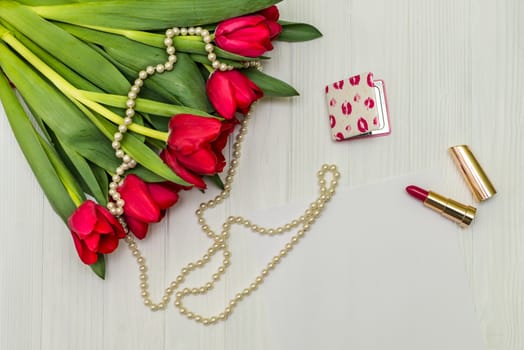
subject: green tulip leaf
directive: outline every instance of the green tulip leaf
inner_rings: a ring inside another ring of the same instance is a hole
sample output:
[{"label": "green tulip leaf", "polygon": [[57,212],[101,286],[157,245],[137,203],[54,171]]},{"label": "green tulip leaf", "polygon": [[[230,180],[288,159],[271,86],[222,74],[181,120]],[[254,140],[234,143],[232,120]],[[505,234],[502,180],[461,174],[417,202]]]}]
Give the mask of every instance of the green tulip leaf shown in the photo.
[{"label": "green tulip leaf", "polygon": [[220,174],[216,174],[212,176],[206,176],[211,182],[221,190],[224,190],[224,184],[222,180],[219,175]]},{"label": "green tulip leaf", "polygon": [[109,183],[108,174],[105,170],[98,166],[92,163],[89,163],[91,170],[95,176],[100,187],[102,191],[102,197],[107,199],[109,196],[108,192],[109,190]]},{"label": "green tulip leaf", "polygon": [[[48,157],[39,139],[39,135],[33,127],[27,114],[15,94],[8,81],[3,74],[0,74],[0,96],[9,122],[20,147],[42,189],[56,213],[67,223],[67,220],[76,207],[59,177],[54,167]],[[0,66],[4,69],[5,57],[0,53]],[[0,48],[5,48],[4,44],[0,44]]]},{"label": "green tulip leaf", "polygon": [[99,179],[94,172],[91,167],[88,161],[68,145],[66,143],[62,143],[61,146],[65,153],[68,157],[71,163],[74,167],[77,173],[81,178],[82,182],[86,184],[86,192],[93,196],[100,205],[105,206],[108,200],[107,193],[107,184],[105,183],[100,184]]},{"label": "green tulip leaf", "polygon": [[0,4],[0,17],[28,37],[38,45],[55,57],[87,79],[104,90],[112,93],[123,94],[127,93],[129,84],[123,75],[111,64],[103,57],[83,42],[79,40],[61,28],[45,20],[39,16],[29,8],[21,5],[13,1],[2,1]]},{"label": "green tulip leaf", "polygon": [[298,96],[299,94],[292,86],[278,79],[261,72],[256,69],[249,69],[241,72],[244,74],[252,81],[263,90],[265,96],[270,97],[285,97]]},{"label": "green tulip leaf", "polygon": [[312,40],[322,37],[322,33],[318,29],[311,25],[303,23],[298,23],[280,22],[282,25],[282,31],[276,39],[280,41],[291,42],[300,42]]},{"label": "green tulip leaf", "polygon": [[57,5],[37,6],[31,8],[37,13],[45,18],[74,24],[98,26],[111,26],[116,28],[131,29],[163,29],[175,26],[195,26],[219,22],[225,19],[255,12],[268,7],[279,2],[281,0],[223,0],[219,1],[213,0],[201,0],[197,3],[193,0],[152,0],[148,1],[136,0],[120,1],[114,0]]},{"label": "green tulip leaf", "polygon": [[[62,26],[74,35],[82,39],[102,47],[107,54],[113,59],[113,63],[117,62],[124,66],[127,74],[133,74],[134,77],[147,66],[155,65],[166,61],[167,55],[164,49],[149,46],[126,38],[119,35],[68,25]],[[145,82],[145,86],[153,91],[161,93],[166,91],[173,95],[182,105],[209,112],[211,108],[206,97],[205,84],[196,65],[187,54],[179,52],[177,55],[177,61],[173,70],[162,74],[156,74],[150,78]],[[163,89],[159,91],[156,90],[159,85]],[[135,54],[140,51],[140,55]]]},{"label": "green tulip leaf", "polygon": [[95,274],[103,280],[105,280],[105,270],[106,272],[105,265],[105,256],[102,254],[98,254],[98,258],[97,262],[91,265],[90,266],[90,267]]}]

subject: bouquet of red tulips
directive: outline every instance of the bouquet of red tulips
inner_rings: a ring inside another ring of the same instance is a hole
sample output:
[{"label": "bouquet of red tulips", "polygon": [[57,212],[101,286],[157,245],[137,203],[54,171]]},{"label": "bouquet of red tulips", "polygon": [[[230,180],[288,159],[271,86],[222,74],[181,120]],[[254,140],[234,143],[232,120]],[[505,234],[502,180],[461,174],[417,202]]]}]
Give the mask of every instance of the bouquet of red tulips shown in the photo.
[{"label": "bouquet of red tulips", "polygon": [[264,96],[292,96],[298,94],[291,86],[260,71],[261,62],[268,57],[261,56],[273,49],[272,40],[301,41],[317,38],[321,34],[311,25],[280,21],[275,0],[206,0],[98,1],[34,0],[0,1],[0,97],[10,124],[19,144],[50,203],[69,228],[80,259],[103,278],[105,273],[104,255],[114,251],[123,237],[132,232],[139,240],[146,237],[149,225],[160,221],[167,210],[179,200],[179,191],[193,188],[206,189],[206,178],[221,185],[220,176],[226,164],[222,152],[241,115],[247,113],[253,103]]}]

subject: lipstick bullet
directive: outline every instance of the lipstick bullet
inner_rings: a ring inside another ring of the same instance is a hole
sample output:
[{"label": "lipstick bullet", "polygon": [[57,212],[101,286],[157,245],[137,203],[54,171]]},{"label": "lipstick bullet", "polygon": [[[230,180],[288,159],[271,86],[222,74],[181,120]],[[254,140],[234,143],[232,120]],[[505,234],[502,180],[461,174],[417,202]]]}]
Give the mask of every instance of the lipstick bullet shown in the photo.
[{"label": "lipstick bullet", "polygon": [[464,228],[470,225],[474,218],[476,213],[476,208],[458,202],[452,199],[445,197],[434,192],[425,190],[414,185],[406,186],[406,191],[412,196],[418,200],[423,201],[424,205],[436,211],[447,218],[455,222]]}]

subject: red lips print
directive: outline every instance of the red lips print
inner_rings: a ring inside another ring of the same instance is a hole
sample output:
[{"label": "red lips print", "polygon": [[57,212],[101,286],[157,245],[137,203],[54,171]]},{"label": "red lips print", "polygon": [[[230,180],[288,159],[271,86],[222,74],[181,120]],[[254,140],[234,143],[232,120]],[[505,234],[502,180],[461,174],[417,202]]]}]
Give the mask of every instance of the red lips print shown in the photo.
[{"label": "red lips print", "polygon": [[360,79],[361,79],[360,75],[356,75],[356,76],[351,77],[350,76],[349,81],[352,86],[355,86],[359,84],[360,83]]},{"label": "red lips print", "polygon": [[337,103],[336,99],[332,98],[329,103],[331,107],[335,106]]},{"label": "red lips print", "polygon": [[343,115],[350,115],[352,112],[352,105],[348,102],[344,103],[343,103],[341,107]]},{"label": "red lips print", "polygon": [[330,117],[330,124],[331,128],[334,128],[336,124],[336,118],[332,115],[328,116]]},{"label": "red lips print", "polygon": [[359,102],[361,98],[361,97],[358,93],[356,94],[355,95],[353,100],[355,101],[353,102]]},{"label": "red lips print", "polygon": [[373,76],[373,74],[372,73],[368,73],[367,78],[367,83],[369,87],[374,87]]},{"label": "red lips print", "polygon": [[357,126],[360,132],[367,132],[368,130],[368,124],[365,118],[359,118],[357,124]]},{"label": "red lips print", "polygon": [[369,108],[367,109],[372,109],[375,105],[375,101],[371,98],[367,98],[364,103],[365,106]]},{"label": "red lips print", "polygon": [[343,134],[339,132],[339,133],[336,134],[336,138],[339,142],[340,141],[344,140],[344,136]]},{"label": "red lips print", "polygon": [[338,82],[333,84],[333,87],[338,90],[344,89],[343,88],[344,84],[344,80],[342,80]]}]

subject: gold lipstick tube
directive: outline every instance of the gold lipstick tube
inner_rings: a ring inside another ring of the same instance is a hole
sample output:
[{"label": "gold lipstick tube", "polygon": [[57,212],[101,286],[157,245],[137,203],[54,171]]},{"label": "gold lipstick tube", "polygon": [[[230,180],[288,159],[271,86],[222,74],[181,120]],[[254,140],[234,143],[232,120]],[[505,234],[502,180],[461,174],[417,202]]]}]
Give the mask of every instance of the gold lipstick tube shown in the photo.
[{"label": "gold lipstick tube", "polygon": [[476,208],[466,205],[460,203],[456,201],[449,198],[446,198],[434,192],[429,191],[427,198],[423,201],[424,205],[440,213],[440,214],[457,223],[464,228],[470,225],[474,218],[476,213]]}]

